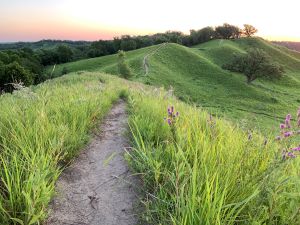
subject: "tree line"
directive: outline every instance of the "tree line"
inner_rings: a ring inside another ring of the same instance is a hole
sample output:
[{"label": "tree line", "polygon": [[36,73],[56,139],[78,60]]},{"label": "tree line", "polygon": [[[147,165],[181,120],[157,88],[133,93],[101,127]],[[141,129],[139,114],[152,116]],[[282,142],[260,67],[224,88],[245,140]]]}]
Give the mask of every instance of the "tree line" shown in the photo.
[{"label": "tree line", "polygon": [[[30,85],[39,83],[51,77],[51,74],[44,74],[44,67],[57,64],[64,63],[81,59],[103,56],[117,53],[119,51],[128,51],[168,42],[189,46],[199,44],[214,39],[232,39],[244,36],[250,37],[256,33],[257,29],[250,25],[245,24],[243,29],[236,26],[225,23],[223,25],[215,27],[206,27],[199,30],[190,30],[190,34],[186,35],[178,31],[168,31],[164,33],[158,33],[151,35],[136,36],[124,35],[112,39],[114,40],[100,40],[92,42],[81,41],[81,42],[46,40],[34,43],[25,43],[1,44],[0,48],[5,49],[0,51],[0,90],[8,91],[13,89],[11,83],[22,81],[26,85]],[[64,69],[63,73],[68,73]],[[7,49],[9,47],[12,49]]]}]

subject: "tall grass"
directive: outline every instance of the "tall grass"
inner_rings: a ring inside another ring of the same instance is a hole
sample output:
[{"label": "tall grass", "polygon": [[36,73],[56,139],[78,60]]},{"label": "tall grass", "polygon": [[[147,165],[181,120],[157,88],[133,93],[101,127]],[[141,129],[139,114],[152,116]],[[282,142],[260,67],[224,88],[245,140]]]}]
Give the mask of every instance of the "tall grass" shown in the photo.
[{"label": "tall grass", "polygon": [[47,206],[54,192],[54,186],[63,166],[70,161],[87,141],[89,136],[89,131],[108,111],[113,103],[118,97],[121,85],[115,85],[106,76],[94,74],[86,74],[82,76],[74,74],[43,83],[36,87],[28,88],[13,93],[0,96],[0,178],[0,224],[22,224],[26,225],[33,224],[38,224],[45,218]]},{"label": "tall grass", "polygon": [[[168,99],[155,95],[151,96],[133,92],[129,99],[131,116],[129,122],[135,149],[130,154],[130,163],[137,172],[142,173],[148,197],[145,202],[146,209],[145,218],[152,224],[204,225],[221,224],[300,224],[299,208],[300,204],[299,185],[300,180],[296,172],[299,167],[299,162],[295,160],[282,161],[278,143],[273,141],[274,137],[266,139],[255,133],[247,134],[237,127],[224,121],[210,116],[205,112],[172,99]],[[171,104],[181,113],[175,125],[175,135],[170,126],[163,119],[167,114],[167,108]]]}]

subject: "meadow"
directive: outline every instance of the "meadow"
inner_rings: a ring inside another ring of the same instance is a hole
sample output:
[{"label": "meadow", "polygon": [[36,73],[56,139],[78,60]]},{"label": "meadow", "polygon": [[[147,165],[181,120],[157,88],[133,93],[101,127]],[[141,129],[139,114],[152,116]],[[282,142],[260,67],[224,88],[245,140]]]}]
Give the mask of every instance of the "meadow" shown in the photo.
[{"label": "meadow", "polygon": [[[194,104],[209,111],[211,113],[225,118],[232,121],[237,122],[246,129],[256,129],[269,132],[270,130],[276,133],[277,127],[275,124],[282,120],[287,111],[295,111],[300,103],[298,92],[300,85],[300,53],[283,47],[274,45],[260,38],[242,38],[235,40],[214,40],[189,48],[176,44],[168,44],[162,48],[158,45],[127,52],[127,60],[133,71],[134,76],[132,80],[168,89],[172,87],[176,96],[183,101]],[[222,69],[222,65],[229,62],[235,53],[245,52],[248,49],[254,47],[262,49],[270,55],[273,61],[279,63],[284,66],[285,70],[284,78],[280,80],[270,80],[262,79],[254,81],[251,85],[247,85],[245,77],[240,74],[227,71]],[[83,70],[104,72],[117,75],[117,55],[107,56],[58,65],[54,72],[53,76],[59,76],[64,67],[71,72]],[[149,64],[149,73],[146,77],[142,64],[144,56],[152,52],[157,48],[161,48],[158,52],[152,55],[148,58]],[[48,67],[48,72],[52,71],[52,67]]]},{"label": "meadow", "polygon": [[287,147],[285,142],[280,143],[271,135],[266,138],[255,132],[250,134],[229,122],[212,116],[204,110],[200,110],[194,106],[190,106],[173,98],[166,98],[166,94],[162,92],[153,92],[139,93],[132,90],[132,96],[129,100],[130,112],[130,118],[129,122],[135,148],[128,157],[132,167],[138,172],[142,174],[146,189],[149,194],[145,202],[147,210],[145,217],[151,224],[176,224],[181,225],[198,224],[300,224],[299,206],[300,202],[299,189],[299,178],[298,174],[299,162],[298,158],[289,158],[283,159],[282,148]]},{"label": "meadow", "polygon": [[[69,74],[32,86],[0,96],[1,109],[0,114],[0,224],[28,225],[35,224],[42,224],[48,213],[47,207],[55,192],[55,183],[65,167],[69,165],[87,143],[97,126],[109,111],[116,100],[121,97],[127,101],[129,120],[128,138],[131,142],[132,150],[127,152],[126,157],[133,171],[139,174],[144,183],[142,189],[143,195],[144,213],[140,216],[145,223],[182,225],[215,224],[300,224],[300,191],[298,147],[300,140],[296,112],[300,104],[299,95],[300,58],[299,53],[290,51],[283,47],[274,46],[260,39],[251,38],[235,40],[215,40],[189,48],[175,44],[167,44],[149,58],[149,74],[145,76],[142,64],[145,55],[157,49],[161,45],[127,52],[127,59],[134,74],[133,81],[124,80],[117,77],[117,55],[107,56],[59,65],[52,75],[60,76],[63,68],[68,68]],[[285,77],[279,81],[258,80],[248,86],[243,75],[222,70],[222,65],[228,61],[234,52],[243,52],[252,46],[257,46],[269,52],[273,59],[285,66]],[[293,115],[291,120],[285,117],[289,112]],[[280,123],[286,123],[281,130]],[[49,66],[48,73],[53,70]]]}]

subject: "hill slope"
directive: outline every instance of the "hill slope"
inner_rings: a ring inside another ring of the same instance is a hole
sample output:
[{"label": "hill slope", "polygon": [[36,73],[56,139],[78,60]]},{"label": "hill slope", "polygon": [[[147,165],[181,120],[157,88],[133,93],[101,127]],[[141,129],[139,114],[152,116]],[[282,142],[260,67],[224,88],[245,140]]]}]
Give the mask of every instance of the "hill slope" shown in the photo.
[{"label": "hill slope", "polygon": [[[245,38],[236,40],[215,40],[189,48],[175,44],[168,44],[162,47],[158,46],[153,46],[133,51],[127,52],[127,58],[130,65],[134,72],[134,79],[145,83],[168,88],[171,86],[175,89],[175,95],[186,101],[190,101],[208,109],[211,113],[222,115],[246,125],[248,127],[252,127],[254,121],[259,121],[259,123],[254,123],[270,128],[277,123],[278,115],[283,115],[289,110],[295,110],[300,101],[298,94],[300,83],[300,54],[289,50],[283,47],[278,47],[270,43],[258,38]],[[229,62],[236,52],[241,53],[252,47],[262,48],[271,56],[273,60],[283,65],[286,70],[286,74],[285,78],[279,81],[270,81],[264,80],[256,81],[251,85],[246,85],[244,76],[226,71],[221,68],[224,63]],[[107,72],[113,74],[118,74],[116,65],[117,59],[116,55],[112,55],[103,57],[69,63],[57,66],[54,75],[60,74],[63,67],[72,72],[82,70]],[[143,60],[146,55],[152,52],[159,47],[160,50],[148,57],[149,71],[148,75],[144,77]]]}]

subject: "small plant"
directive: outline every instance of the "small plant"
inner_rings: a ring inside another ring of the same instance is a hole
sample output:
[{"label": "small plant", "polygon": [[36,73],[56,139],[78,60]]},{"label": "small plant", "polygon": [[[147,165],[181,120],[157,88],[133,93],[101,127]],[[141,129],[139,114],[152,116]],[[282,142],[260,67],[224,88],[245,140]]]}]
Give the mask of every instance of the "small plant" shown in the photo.
[{"label": "small plant", "polygon": [[174,106],[170,106],[172,107],[168,107],[167,112],[168,112],[168,116],[165,118],[164,119],[168,124],[171,130],[172,135],[174,143],[178,142],[177,141],[176,126],[176,124],[179,116],[179,112],[174,113],[176,112],[175,111]]},{"label": "small plant", "polygon": [[118,50],[118,69],[119,73],[123,78],[128,79],[132,76],[132,72],[130,68],[126,62],[125,60],[126,56],[124,51],[120,50],[119,52]]},{"label": "small plant", "polygon": [[297,112],[297,123],[295,127],[297,127],[298,128],[293,128],[291,120],[292,118],[291,114],[288,114],[285,119],[284,123],[280,123],[280,131],[281,129],[280,135],[276,137],[276,141],[277,140],[282,142],[283,146],[282,156],[284,160],[290,158],[295,158],[300,152],[300,145],[296,147],[292,147],[293,142],[291,142],[291,139],[300,134],[300,106]]}]

